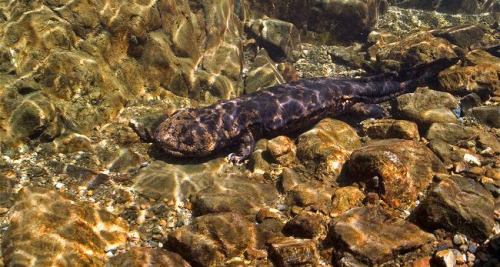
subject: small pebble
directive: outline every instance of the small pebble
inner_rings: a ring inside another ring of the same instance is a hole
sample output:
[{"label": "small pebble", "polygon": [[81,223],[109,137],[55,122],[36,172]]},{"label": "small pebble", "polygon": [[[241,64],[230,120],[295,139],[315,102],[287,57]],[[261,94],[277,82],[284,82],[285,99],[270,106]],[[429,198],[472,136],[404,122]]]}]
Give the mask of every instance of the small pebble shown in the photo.
[{"label": "small pebble", "polygon": [[481,166],[481,163],[478,158],[470,154],[466,153],[464,156],[464,161],[470,164],[473,164],[477,166]]},{"label": "small pebble", "polygon": [[448,249],[437,252],[435,255],[435,258],[439,265],[442,266],[450,267],[454,267],[457,261],[457,259],[456,255],[452,250]]},{"label": "small pebble", "polygon": [[58,181],[55,185],[55,186],[57,189],[61,189],[64,185],[63,183],[59,182]]},{"label": "small pebble", "polygon": [[106,257],[109,258],[113,257],[114,255],[115,254],[111,251],[109,251],[106,253]]},{"label": "small pebble", "polygon": [[467,241],[466,237],[464,235],[460,234],[456,234],[455,236],[454,234],[453,240],[453,244],[457,246],[459,246],[466,243]]},{"label": "small pebble", "polygon": [[9,209],[4,207],[5,208],[0,208],[0,215],[3,215],[8,212]]},{"label": "small pebble", "polygon": [[476,246],[472,244],[469,244],[468,249],[469,252],[474,253],[476,252]]},{"label": "small pebble", "polygon": [[87,192],[87,196],[93,196],[93,191],[92,190],[88,190]]}]

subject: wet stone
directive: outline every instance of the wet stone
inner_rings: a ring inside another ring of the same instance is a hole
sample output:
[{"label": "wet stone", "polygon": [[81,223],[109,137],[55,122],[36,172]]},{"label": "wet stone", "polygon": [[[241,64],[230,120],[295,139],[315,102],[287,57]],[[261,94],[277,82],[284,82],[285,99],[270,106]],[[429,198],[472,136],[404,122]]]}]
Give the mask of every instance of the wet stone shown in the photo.
[{"label": "wet stone", "polygon": [[288,267],[295,266],[318,266],[319,262],[319,256],[317,248],[314,242],[310,240],[306,239],[278,238],[271,241],[270,244],[270,256],[278,266]]},{"label": "wet stone", "polygon": [[455,114],[459,107],[458,102],[451,94],[432,90],[425,88],[419,88],[413,93],[407,94],[397,97],[394,101],[390,101],[393,108],[394,117],[400,119],[404,119],[416,122],[420,130],[425,130],[433,123],[455,123],[458,121]]},{"label": "wet stone", "polygon": [[187,200],[191,200],[193,204],[193,208],[201,214],[216,212],[220,212],[231,211],[247,215],[251,214],[255,215],[262,206],[272,206],[277,198],[277,189],[271,184],[267,184],[240,177],[238,173],[225,173],[226,161],[222,157],[202,164],[174,164],[158,161],[154,161],[145,168],[141,168],[135,179],[134,186],[138,193],[147,198],[158,200],[166,198],[172,200],[177,207],[182,204]]},{"label": "wet stone", "polygon": [[398,207],[407,205],[416,200],[419,193],[426,189],[431,182],[435,171],[441,171],[445,169],[438,158],[427,148],[414,141],[395,139],[370,141],[366,146],[360,148],[352,153],[348,165],[350,176],[356,181],[366,183],[366,192],[376,192],[381,195],[382,199],[390,205],[394,207]]},{"label": "wet stone", "polygon": [[286,197],[286,202],[290,207],[294,206],[303,207],[309,207],[316,211],[320,211],[324,214],[329,214],[331,208],[331,199],[336,189],[331,188],[329,185],[309,183],[301,183],[290,190]]},{"label": "wet stone", "polygon": [[[36,138],[43,134],[46,130],[50,129],[52,124],[57,123],[55,119],[57,114],[56,108],[49,98],[39,92],[26,96],[12,112],[9,121],[9,126],[11,135],[16,136],[23,139],[28,138]],[[52,133],[47,133],[49,139],[52,139],[59,134],[60,129]]]},{"label": "wet stone", "polygon": [[362,122],[362,127],[363,133],[373,139],[386,139],[393,138],[413,140],[419,140],[420,136],[418,130],[418,126],[413,122],[402,120],[384,119],[379,120],[366,120]]},{"label": "wet stone", "polygon": [[477,240],[483,240],[489,236],[494,224],[494,202],[490,193],[478,183],[471,179],[455,176],[450,179],[443,180],[433,188],[419,206],[416,208],[411,216],[413,221],[425,229],[433,230],[442,228],[452,232],[457,231]]},{"label": "wet stone", "polygon": [[485,34],[483,30],[480,26],[472,24],[466,24],[444,28],[433,30],[431,32],[434,36],[439,37],[446,39],[452,43],[463,48],[467,48],[471,45],[478,42]]},{"label": "wet stone", "polygon": [[476,93],[483,99],[487,99],[489,95],[500,88],[500,86],[497,71],[492,65],[486,64],[478,64],[480,65],[473,66],[450,68],[439,73],[438,78],[440,86],[444,91],[456,95],[465,95],[471,93]]},{"label": "wet stone", "polygon": [[163,249],[143,248],[135,247],[122,254],[112,257],[106,265],[106,267],[120,267],[124,266],[135,267],[163,266],[182,267],[189,267],[190,265],[179,255],[175,253],[167,251]]},{"label": "wet stone", "polygon": [[351,210],[341,215],[338,220],[330,229],[332,240],[336,245],[334,254],[337,261],[352,253],[355,258],[366,264],[372,265],[382,263],[401,253],[410,252],[434,240],[434,236],[421,230],[415,225],[408,222],[402,219],[392,217],[385,211],[377,207],[364,207]]},{"label": "wet stone", "polygon": [[447,250],[442,250],[437,252],[434,256],[434,258],[438,266],[443,267],[452,267],[456,266],[457,260],[457,256],[454,252],[454,251],[450,249],[445,249]]},{"label": "wet stone", "polygon": [[236,214],[232,213],[221,213],[219,214],[210,214],[198,217],[190,224],[182,227],[169,234],[167,244],[166,244],[169,249],[181,255],[192,264],[200,266],[211,266],[222,263],[245,252],[255,246],[254,242],[256,233],[255,225]]},{"label": "wet stone", "polygon": [[273,161],[283,166],[290,166],[297,161],[296,156],[296,151],[297,149],[293,141],[289,137],[285,136],[279,136],[268,141],[267,148],[269,153],[273,159]]},{"label": "wet stone", "polygon": [[310,239],[317,238],[321,236],[326,236],[326,232],[327,232],[325,219],[319,214],[305,211],[303,211],[286,223],[283,229],[283,233],[288,236],[292,236],[298,238],[305,238]]},{"label": "wet stone", "polygon": [[307,169],[319,176],[319,178],[330,182],[334,182],[335,178],[341,173],[342,167],[352,151],[360,146],[360,140],[355,129],[344,122],[331,119],[324,119],[310,130],[300,135],[297,141],[297,156]]},{"label": "wet stone", "polygon": [[377,62],[381,65],[381,69],[385,72],[395,71],[415,65],[419,63],[428,62],[444,57],[451,58],[457,57],[450,42],[442,38],[434,37],[431,33],[422,31],[411,35],[398,42],[390,43],[381,47],[377,53]]},{"label": "wet stone", "polygon": [[245,83],[245,93],[251,93],[263,88],[269,87],[277,84],[281,84],[285,82],[285,81],[279,71],[275,66],[275,62],[271,59],[265,49],[260,49],[257,53],[256,57],[250,67],[250,68],[246,74]]},{"label": "wet stone", "polygon": [[21,188],[16,201],[9,214],[9,228],[4,237],[2,244],[4,263],[8,266],[13,265],[28,266],[34,264],[38,266],[49,266],[53,265],[64,266],[103,266],[107,260],[105,252],[125,245],[128,235],[128,227],[126,222],[120,218],[97,208],[90,204],[77,201],[53,190],[35,187],[31,188]]},{"label": "wet stone", "polygon": [[476,107],[481,106],[481,99],[478,94],[472,93],[467,95],[466,95],[460,99],[460,106],[462,113],[461,115],[467,114],[468,111],[472,108]]},{"label": "wet stone", "polygon": [[214,185],[211,185],[200,191],[193,197],[193,207],[198,214],[204,214],[218,212],[233,212],[245,215],[254,215],[259,211],[260,207],[268,205],[272,206],[278,197],[277,192],[274,186],[270,184],[263,184],[249,181],[249,180],[236,177],[226,177],[228,178],[218,180]]},{"label": "wet stone", "polygon": [[451,144],[456,144],[463,140],[470,140],[474,138],[479,135],[480,131],[475,128],[453,123],[434,123],[429,129],[425,137],[429,140],[434,140],[439,139]]},{"label": "wet stone", "polygon": [[59,153],[71,153],[83,151],[93,151],[92,142],[89,137],[80,134],[74,133],[69,133],[60,136],[53,141],[53,146],[55,151]]},{"label": "wet stone", "polygon": [[337,189],[334,193],[332,197],[332,209],[329,215],[332,217],[338,217],[343,213],[353,208],[358,207],[362,205],[362,201],[365,197],[365,194],[355,186],[344,186],[346,187],[341,187]]},{"label": "wet stone", "polygon": [[265,19],[251,19],[245,23],[245,28],[247,32],[249,32],[251,37],[256,38],[259,43],[270,53],[270,55],[274,60],[281,61],[285,59],[291,60],[295,57],[294,55],[298,49],[298,45],[300,44],[300,33],[293,23],[271,18]]},{"label": "wet stone", "polygon": [[114,172],[123,173],[127,173],[128,171],[137,170],[141,166],[142,160],[140,156],[136,153],[133,151],[129,149],[122,149],[117,153],[116,157],[108,166],[109,171]]},{"label": "wet stone", "polygon": [[500,128],[500,106],[482,106],[480,107],[475,107],[470,109],[467,113],[469,115],[475,118],[481,122],[482,123],[490,127]]},{"label": "wet stone", "polygon": [[488,64],[492,66],[496,69],[497,73],[500,73],[500,58],[496,57],[489,53],[483,50],[477,49],[475,49],[466,54],[466,58],[467,62],[473,65]]}]

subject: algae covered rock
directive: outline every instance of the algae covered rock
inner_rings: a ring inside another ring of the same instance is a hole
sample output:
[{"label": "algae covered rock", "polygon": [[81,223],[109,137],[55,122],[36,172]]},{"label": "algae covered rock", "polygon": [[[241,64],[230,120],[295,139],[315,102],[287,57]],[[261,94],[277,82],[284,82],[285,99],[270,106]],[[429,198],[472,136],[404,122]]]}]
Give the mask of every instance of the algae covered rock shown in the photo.
[{"label": "algae covered rock", "polygon": [[77,202],[73,199],[53,190],[35,187],[22,189],[19,193],[16,201],[9,214],[9,229],[3,238],[2,245],[4,261],[6,265],[29,265],[33,263],[42,266],[56,265],[61,266],[73,266],[77,265],[94,266],[103,266],[107,260],[106,251],[120,247],[124,247],[128,236],[128,225],[124,220],[103,210],[98,209],[91,204],[82,202]]}]

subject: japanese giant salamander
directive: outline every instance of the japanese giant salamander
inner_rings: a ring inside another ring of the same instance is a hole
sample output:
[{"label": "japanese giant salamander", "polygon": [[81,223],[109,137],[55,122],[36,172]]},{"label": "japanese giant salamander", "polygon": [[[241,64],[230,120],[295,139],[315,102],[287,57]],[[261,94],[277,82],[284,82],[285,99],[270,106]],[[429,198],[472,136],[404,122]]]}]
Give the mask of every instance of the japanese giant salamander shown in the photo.
[{"label": "japanese giant salamander", "polygon": [[399,71],[361,78],[341,78],[327,77],[303,79],[292,83],[276,85],[230,100],[218,102],[207,107],[182,109],[177,111],[159,125],[155,132],[154,139],[166,153],[178,157],[197,157],[206,156],[222,149],[230,147],[234,147],[238,150],[228,156],[229,161],[237,163],[247,158],[253,150],[256,140],[263,137],[269,138],[297,131],[311,126],[323,118],[337,116],[347,111],[356,103],[380,103],[394,98],[403,94],[412,92],[419,86],[426,84],[430,78],[434,77],[441,71],[455,64],[457,59],[442,58],[432,62],[420,64],[413,67]]}]

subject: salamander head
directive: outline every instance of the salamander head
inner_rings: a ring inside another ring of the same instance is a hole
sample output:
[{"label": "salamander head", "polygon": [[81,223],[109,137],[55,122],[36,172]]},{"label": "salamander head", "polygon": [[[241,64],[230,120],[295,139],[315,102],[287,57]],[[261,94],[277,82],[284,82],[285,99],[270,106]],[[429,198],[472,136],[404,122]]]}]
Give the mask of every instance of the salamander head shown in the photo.
[{"label": "salamander head", "polygon": [[167,153],[176,157],[199,156],[206,156],[215,150],[215,146],[214,133],[207,125],[201,122],[194,109],[183,109],[177,111],[170,117],[161,123],[155,131],[154,139],[162,148]]}]

